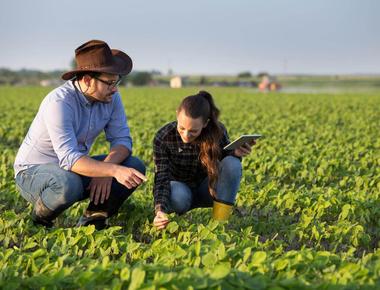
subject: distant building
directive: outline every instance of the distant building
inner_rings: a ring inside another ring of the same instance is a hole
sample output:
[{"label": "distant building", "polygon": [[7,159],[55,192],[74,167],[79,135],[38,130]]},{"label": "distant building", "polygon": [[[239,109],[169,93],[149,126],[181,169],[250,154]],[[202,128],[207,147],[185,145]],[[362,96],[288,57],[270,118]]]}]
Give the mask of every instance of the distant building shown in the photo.
[{"label": "distant building", "polygon": [[181,77],[179,76],[175,76],[170,79],[170,87],[173,88],[181,88],[183,84],[183,81]]},{"label": "distant building", "polygon": [[185,86],[189,84],[189,78],[186,76],[183,77],[179,76],[175,76],[170,79],[170,87],[173,88],[180,88]]}]

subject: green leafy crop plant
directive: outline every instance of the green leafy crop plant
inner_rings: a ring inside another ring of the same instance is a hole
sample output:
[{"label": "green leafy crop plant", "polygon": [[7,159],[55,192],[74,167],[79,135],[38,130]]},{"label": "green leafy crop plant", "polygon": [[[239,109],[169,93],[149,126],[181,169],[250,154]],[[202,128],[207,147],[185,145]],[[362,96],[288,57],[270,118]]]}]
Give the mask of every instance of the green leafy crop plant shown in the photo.
[{"label": "green leafy crop plant", "polygon": [[[198,88],[177,89],[153,88],[138,88],[120,89],[134,142],[134,154],[142,158],[147,166],[148,179],[123,206],[119,214],[110,221],[112,227],[98,232],[92,227],[76,228],[75,224],[85,207],[86,202],[78,203],[58,217],[56,227],[50,229],[34,226],[30,219],[31,206],[26,203],[17,191],[13,178],[13,163],[17,150],[25,135],[43,97],[50,89],[34,87],[0,87],[0,288],[7,289],[263,289],[380,289],[380,204],[379,200],[380,188],[380,93],[296,94],[274,93],[260,94],[252,90],[240,88],[209,88],[222,112],[221,120],[226,126],[232,139],[246,133],[261,133],[264,137],[258,141],[251,155],[243,159],[243,177],[234,212],[228,223],[222,224],[210,220],[211,209],[196,209],[182,216],[172,215],[170,225],[161,233],[152,227],[153,213],[153,173],[152,142],[155,132],[166,123],[175,119],[175,109],[183,97],[198,92]],[[91,154],[107,153],[108,146],[103,135],[97,139]]]}]

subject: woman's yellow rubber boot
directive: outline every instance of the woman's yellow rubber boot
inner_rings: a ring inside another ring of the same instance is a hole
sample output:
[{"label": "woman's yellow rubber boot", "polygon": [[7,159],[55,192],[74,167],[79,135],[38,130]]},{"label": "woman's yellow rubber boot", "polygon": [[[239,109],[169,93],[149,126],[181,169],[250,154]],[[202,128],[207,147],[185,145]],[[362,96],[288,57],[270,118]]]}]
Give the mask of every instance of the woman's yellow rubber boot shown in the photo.
[{"label": "woman's yellow rubber boot", "polygon": [[213,219],[219,221],[227,221],[229,218],[232,212],[232,204],[227,204],[223,202],[214,200],[213,203]]}]

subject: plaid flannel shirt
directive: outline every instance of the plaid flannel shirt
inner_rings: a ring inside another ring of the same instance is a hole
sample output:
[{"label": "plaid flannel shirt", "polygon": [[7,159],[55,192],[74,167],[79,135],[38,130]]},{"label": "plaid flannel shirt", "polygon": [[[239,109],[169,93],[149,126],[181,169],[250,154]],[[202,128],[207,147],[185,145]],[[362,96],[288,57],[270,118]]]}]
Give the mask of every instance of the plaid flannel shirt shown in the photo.
[{"label": "plaid flannel shirt", "polygon": [[[186,183],[190,188],[195,187],[201,183],[207,176],[207,171],[202,165],[199,158],[200,151],[198,144],[184,143],[177,130],[177,122],[174,121],[161,128],[156,134],[153,143],[155,169],[154,186],[153,190],[155,207],[155,212],[159,211],[168,212],[169,208],[170,192],[170,181],[174,180]],[[220,143],[221,148],[230,143],[228,135],[224,125],[220,123],[224,133]],[[233,151],[229,151],[223,150],[221,159],[228,155],[232,155]]]}]

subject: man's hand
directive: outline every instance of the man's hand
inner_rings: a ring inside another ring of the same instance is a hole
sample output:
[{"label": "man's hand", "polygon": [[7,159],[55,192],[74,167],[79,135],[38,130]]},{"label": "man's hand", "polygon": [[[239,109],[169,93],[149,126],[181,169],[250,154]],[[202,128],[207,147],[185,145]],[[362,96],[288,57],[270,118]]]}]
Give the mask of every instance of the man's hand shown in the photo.
[{"label": "man's hand", "polygon": [[165,228],[169,222],[169,220],[167,216],[164,212],[160,211],[157,211],[156,215],[154,219],[153,223],[156,228],[160,230]]},{"label": "man's hand", "polygon": [[254,139],[251,143],[245,143],[241,146],[240,147],[235,149],[234,151],[234,155],[238,157],[243,157],[251,153],[252,149],[252,145],[253,147],[256,143]]},{"label": "man's hand", "polygon": [[90,192],[90,199],[96,206],[100,200],[101,205],[102,204],[108,199],[111,192],[112,178],[113,177],[96,177],[92,178],[90,183],[87,188]]},{"label": "man's hand", "polygon": [[141,173],[137,170],[133,168],[123,167],[124,166],[119,166],[116,171],[115,175],[113,176],[115,177],[117,181],[125,186],[129,189],[136,187],[142,183],[142,182],[147,180],[146,176]]}]

